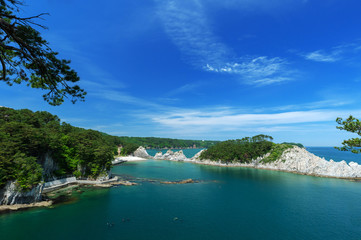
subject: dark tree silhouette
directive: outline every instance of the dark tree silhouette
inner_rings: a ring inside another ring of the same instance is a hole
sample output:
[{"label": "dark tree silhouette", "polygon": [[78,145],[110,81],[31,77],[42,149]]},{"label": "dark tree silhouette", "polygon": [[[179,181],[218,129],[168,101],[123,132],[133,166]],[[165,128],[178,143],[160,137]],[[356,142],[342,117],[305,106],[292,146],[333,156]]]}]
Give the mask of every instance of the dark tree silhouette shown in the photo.
[{"label": "dark tree silhouette", "polygon": [[9,85],[24,83],[33,88],[37,88],[47,90],[47,93],[43,95],[44,99],[51,105],[61,105],[64,101],[64,97],[69,98],[74,103],[78,100],[83,101],[86,92],[77,85],[73,84],[79,81],[78,75],[69,65],[71,61],[57,58],[58,53],[53,51],[46,40],[42,38],[40,32],[34,28],[47,28],[35,21],[48,14],[44,13],[35,16],[25,17],[20,17],[20,7],[24,5],[23,0],[0,0],[0,70],[0,80],[5,82]]}]

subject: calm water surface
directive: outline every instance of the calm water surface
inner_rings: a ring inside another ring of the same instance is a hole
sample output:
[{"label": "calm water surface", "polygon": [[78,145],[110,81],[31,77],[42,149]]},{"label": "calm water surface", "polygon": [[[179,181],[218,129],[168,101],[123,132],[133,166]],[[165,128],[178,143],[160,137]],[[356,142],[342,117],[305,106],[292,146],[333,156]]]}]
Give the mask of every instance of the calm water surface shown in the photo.
[{"label": "calm water surface", "polygon": [[[361,239],[361,183],[343,180],[313,177],[273,171],[239,168],[229,168],[197,165],[189,163],[150,160],[145,162],[126,163],[115,167],[112,172],[136,180],[140,184],[136,186],[92,190],[81,194],[78,201],[70,204],[63,204],[51,209],[39,209],[0,216],[0,239],[41,239],[45,237],[52,239],[203,239]],[[200,181],[199,183],[178,185],[165,185],[158,182],[149,182],[145,179],[162,180],[178,180],[192,178]],[[106,223],[113,223],[112,228]]]}]

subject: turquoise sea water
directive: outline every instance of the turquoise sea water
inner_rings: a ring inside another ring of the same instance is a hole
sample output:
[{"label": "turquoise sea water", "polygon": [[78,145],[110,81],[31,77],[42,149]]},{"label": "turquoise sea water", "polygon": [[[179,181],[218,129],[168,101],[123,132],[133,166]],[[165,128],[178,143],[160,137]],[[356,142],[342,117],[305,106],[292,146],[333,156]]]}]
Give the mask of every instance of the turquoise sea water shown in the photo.
[{"label": "turquoise sea water", "polygon": [[[113,173],[135,180],[140,184],[136,186],[89,190],[80,195],[78,201],[59,205],[51,209],[44,208],[9,214],[0,216],[0,239],[146,239],[292,239],[361,239],[361,183],[337,179],[321,178],[264,170],[208,166],[179,162],[148,160],[150,161],[128,163],[114,167]],[[192,178],[201,182],[190,184],[162,184],[157,180],[178,180]]]}]

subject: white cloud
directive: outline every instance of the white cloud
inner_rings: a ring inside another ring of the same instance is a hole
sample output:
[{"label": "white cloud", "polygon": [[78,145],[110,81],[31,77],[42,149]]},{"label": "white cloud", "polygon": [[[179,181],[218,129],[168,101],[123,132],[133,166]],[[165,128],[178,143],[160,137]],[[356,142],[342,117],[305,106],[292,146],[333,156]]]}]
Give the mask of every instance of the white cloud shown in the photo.
[{"label": "white cloud", "polygon": [[358,52],[361,49],[359,41],[351,43],[345,44],[344,44],[333,47],[332,48],[328,50],[324,50],[322,49],[306,53],[301,54],[306,60],[310,60],[320,62],[335,62],[346,59],[354,57]]},{"label": "white cloud", "polygon": [[226,73],[236,77],[243,83],[261,86],[288,81],[294,79],[287,65],[287,61],[278,57],[270,58],[266,56],[246,57],[235,59],[236,54],[213,33],[204,10],[203,4],[208,1],[194,1],[173,0],[171,1],[159,1],[159,15],[164,25],[165,31],[174,43],[181,51],[187,60],[194,66],[210,72],[221,73]]},{"label": "white cloud", "polygon": [[204,110],[192,110],[180,109],[177,111],[172,111],[168,113],[146,116],[158,125],[169,130],[182,132],[182,131],[198,133],[221,132],[234,131],[265,132],[290,131],[296,130],[301,126],[305,124],[316,123],[334,123],[336,118],[340,116],[343,117],[348,116],[351,112],[356,116],[361,114],[361,110],[349,111],[339,111],[323,109],[319,110],[293,111],[287,111],[279,113],[237,113],[237,111],[229,109],[212,111]]},{"label": "white cloud", "polygon": [[338,54],[333,52],[328,54],[321,51],[322,50],[318,50],[307,54],[304,56],[307,60],[311,60],[321,62],[335,62],[339,60],[340,59],[338,55],[340,54]]},{"label": "white cloud", "polygon": [[242,58],[239,62],[231,63],[227,63],[226,65],[219,68],[211,66],[210,64],[207,64],[205,68],[208,71],[233,74],[239,76],[245,83],[255,85],[262,86],[277,83],[293,80],[291,76],[294,72],[288,69],[287,66],[288,64],[286,60],[277,57],[273,58],[269,58],[265,56],[260,57],[252,58]]}]

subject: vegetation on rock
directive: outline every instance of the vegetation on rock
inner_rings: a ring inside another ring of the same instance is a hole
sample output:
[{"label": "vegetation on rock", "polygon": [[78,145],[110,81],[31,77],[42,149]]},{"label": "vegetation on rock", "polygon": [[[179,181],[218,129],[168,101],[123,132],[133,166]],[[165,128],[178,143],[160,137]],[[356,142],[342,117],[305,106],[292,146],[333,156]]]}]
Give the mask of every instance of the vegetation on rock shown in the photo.
[{"label": "vegetation on rock", "polygon": [[269,156],[265,157],[262,161],[264,163],[273,162],[279,160],[284,151],[288,149],[293,148],[293,146],[298,146],[298,144],[287,144],[281,143],[283,144],[274,144],[269,152],[270,153]]},{"label": "vegetation on rock", "polygon": [[269,155],[261,161],[265,163],[275,161],[279,159],[284,151],[295,146],[299,146],[303,147],[303,145],[298,143],[287,143],[277,144],[272,142],[273,138],[267,135],[259,135],[252,137],[246,137],[241,139],[231,140],[220,142],[206,150],[201,153],[200,159],[208,159],[214,161],[220,161],[224,163],[248,163],[257,158],[265,155],[269,152]]},{"label": "vegetation on rock", "polygon": [[[105,135],[97,131],[74,127],[66,123],[62,123],[58,117],[47,112],[43,111],[33,112],[26,109],[18,110],[2,107],[0,109],[0,188],[4,186],[7,181],[17,181],[18,187],[23,190],[29,189],[36,184],[53,176],[61,176],[74,175],[78,177],[86,177],[95,178],[110,169],[112,160],[116,146],[119,142],[118,138],[113,136]],[[46,175],[44,167],[45,163],[50,158],[54,163],[54,167]]]},{"label": "vegetation on rock", "polygon": [[231,140],[220,142],[206,150],[201,153],[200,159],[209,159],[215,161],[219,160],[226,163],[238,162],[243,163],[247,163],[256,158],[264,155],[269,152],[274,144],[275,143],[270,142],[274,139],[270,136],[264,135],[259,135],[252,137],[246,137],[241,139]]}]

